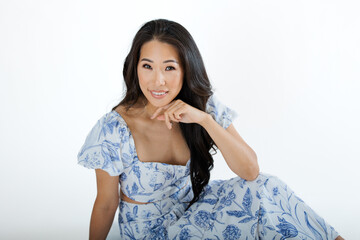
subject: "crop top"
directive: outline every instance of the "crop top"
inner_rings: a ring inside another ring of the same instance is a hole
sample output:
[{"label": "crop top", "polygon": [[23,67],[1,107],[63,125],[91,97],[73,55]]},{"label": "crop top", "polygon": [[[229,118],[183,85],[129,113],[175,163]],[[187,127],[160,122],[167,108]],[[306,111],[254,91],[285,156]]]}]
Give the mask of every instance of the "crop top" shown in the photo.
[{"label": "crop top", "polygon": [[[175,197],[179,190],[191,183],[190,178],[190,158],[185,166],[181,165],[175,165],[158,162],[143,162],[139,161],[131,132],[125,121],[119,113],[114,110],[105,114],[100,118],[87,136],[85,142],[81,148],[77,156],[78,164],[91,169],[101,169],[107,172],[111,176],[119,176],[119,181],[120,187],[124,194],[133,200],[146,203],[151,202],[155,202],[170,197]],[[206,112],[210,114],[222,127],[227,128],[238,115],[235,111],[222,104],[214,95],[209,97],[206,106]]]}]

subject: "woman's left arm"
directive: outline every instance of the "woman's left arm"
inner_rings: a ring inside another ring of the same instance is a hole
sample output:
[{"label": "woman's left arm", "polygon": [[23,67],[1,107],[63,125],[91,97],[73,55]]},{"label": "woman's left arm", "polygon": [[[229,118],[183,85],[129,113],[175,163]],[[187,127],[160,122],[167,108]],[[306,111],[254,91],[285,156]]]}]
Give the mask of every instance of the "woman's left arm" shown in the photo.
[{"label": "woman's left arm", "polygon": [[243,139],[232,124],[226,129],[225,129],[214,120],[210,114],[206,114],[208,115],[199,123],[208,133],[212,139],[213,139],[228,165],[233,172],[242,178],[251,181],[256,179],[259,173],[259,166],[257,160],[257,155],[253,150]]},{"label": "woman's left arm", "polygon": [[251,181],[257,178],[259,172],[259,168],[256,154],[245,142],[238,133],[232,123],[226,130],[218,123],[213,118],[210,114],[195,108],[187,104],[180,100],[176,100],[171,103],[163,107],[158,108],[151,117],[151,119],[157,118],[157,119],[165,122],[169,129],[172,129],[171,121],[187,123],[196,123],[201,125],[206,130],[217,146],[231,170],[236,174],[242,178]]}]

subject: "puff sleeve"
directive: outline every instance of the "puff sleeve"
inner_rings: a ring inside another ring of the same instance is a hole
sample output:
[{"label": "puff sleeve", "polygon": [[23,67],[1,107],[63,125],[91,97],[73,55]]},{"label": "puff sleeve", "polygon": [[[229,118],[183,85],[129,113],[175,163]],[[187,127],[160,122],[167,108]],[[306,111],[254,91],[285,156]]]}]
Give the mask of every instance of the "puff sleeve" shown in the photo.
[{"label": "puff sleeve", "polygon": [[101,169],[107,172],[111,176],[117,176],[121,174],[123,170],[123,165],[121,159],[121,144],[119,128],[119,121],[115,118],[111,117],[110,113],[107,113],[99,119],[95,125],[87,136],[85,142],[81,148],[77,156],[78,164],[90,169]]},{"label": "puff sleeve", "polygon": [[206,105],[206,112],[210,114],[215,120],[217,122],[224,128],[226,129],[233,121],[235,119],[238,117],[238,113],[232,109],[223,104],[218,100],[216,96],[213,95],[209,97],[209,98]]}]

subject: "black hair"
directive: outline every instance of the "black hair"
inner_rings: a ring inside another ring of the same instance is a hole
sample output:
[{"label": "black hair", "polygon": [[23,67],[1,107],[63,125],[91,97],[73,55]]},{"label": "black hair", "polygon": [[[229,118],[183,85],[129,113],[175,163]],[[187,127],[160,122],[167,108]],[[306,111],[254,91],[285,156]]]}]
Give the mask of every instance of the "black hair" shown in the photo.
[{"label": "black hair", "polygon": [[[157,40],[172,45],[177,49],[182,67],[184,72],[184,76],[182,88],[175,99],[180,99],[186,103],[200,110],[205,111],[208,98],[213,94],[212,89],[201,55],[195,42],[189,32],[183,26],[178,23],[164,19],[157,19],[145,23],[136,34],[133,40],[131,48],[125,60],[123,70],[123,75],[126,87],[125,96],[121,102],[112,109],[113,111],[120,105],[125,106],[127,110],[137,102],[139,98],[144,96],[140,88],[137,70],[140,55],[140,51],[143,44],[152,40]],[[216,151],[214,147],[215,143],[204,128],[198,124],[194,123],[180,123],[181,131],[190,150],[190,174],[194,196],[188,205],[187,209],[198,200],[200,195],[204,188],[208,184],[210,177],[210,172],[213,167],[213,159],[210,153],[211,148]]]}]

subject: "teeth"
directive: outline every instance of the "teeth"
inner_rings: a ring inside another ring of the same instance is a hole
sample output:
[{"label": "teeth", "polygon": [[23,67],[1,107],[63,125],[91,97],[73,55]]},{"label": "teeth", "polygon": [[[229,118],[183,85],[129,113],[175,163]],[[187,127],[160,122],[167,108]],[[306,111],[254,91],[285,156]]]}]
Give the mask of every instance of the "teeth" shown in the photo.
[{"label": "teeth", "polygon": [[160,92],[162,93],[155,92],[151,92],[155,95],[159,95],[157,96],[162,95],[166,94],[166,92]]}]

